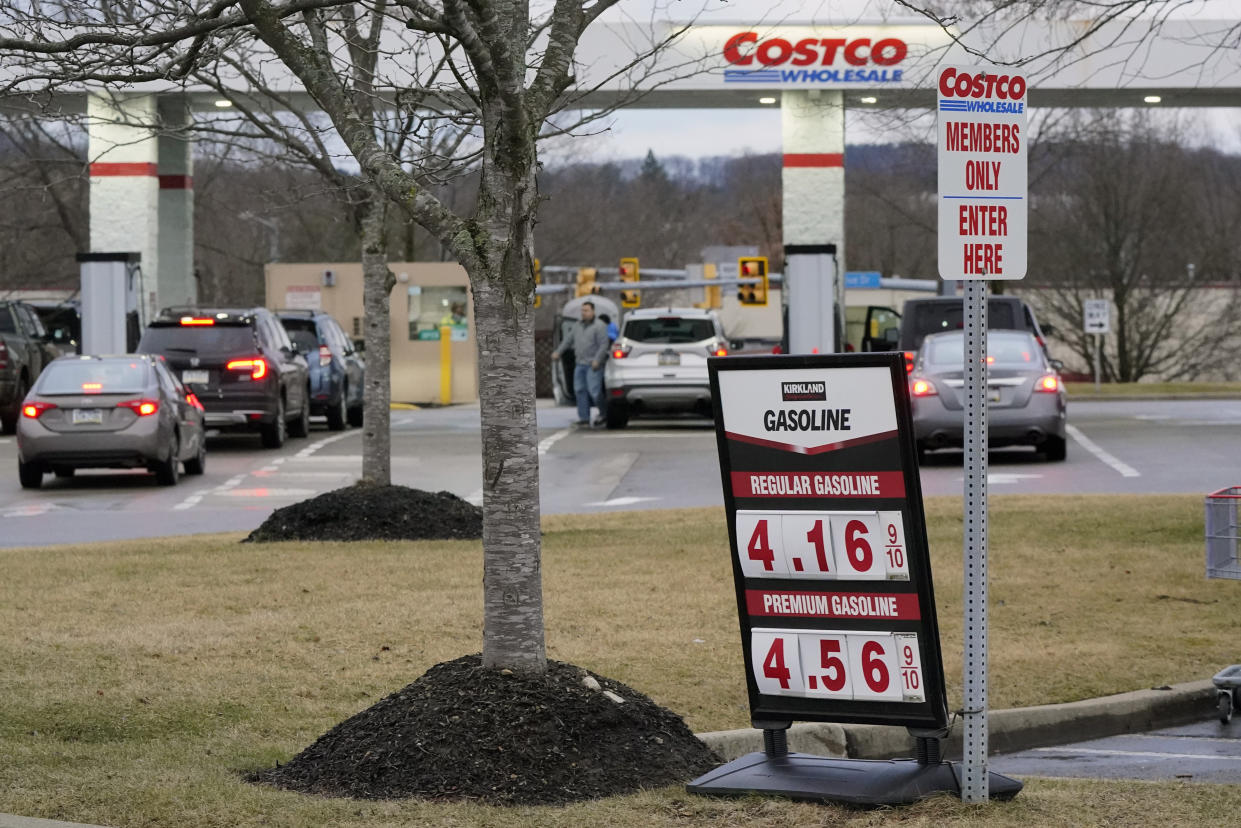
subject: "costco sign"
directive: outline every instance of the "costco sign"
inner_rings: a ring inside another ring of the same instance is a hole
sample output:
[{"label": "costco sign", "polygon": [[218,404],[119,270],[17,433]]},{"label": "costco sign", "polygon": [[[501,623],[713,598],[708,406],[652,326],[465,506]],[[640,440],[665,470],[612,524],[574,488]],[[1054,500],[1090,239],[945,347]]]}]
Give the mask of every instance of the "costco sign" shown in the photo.
[{"label": "costco sign", "polygon": [[978,68],[946,67],[938,73],[938,157],[939,161],[938,270],[943,279],[1022,279],[1027,266],[1027,146],[1026,79],[1019,74]]},{"label": "costco sign", "polygon": [[715,26],[694,28],[686,41],[700,41],[705,53],[717,55],[722,61],[722,80],[728,84],[751,84],[761,86],[814,86],[866,88],[888,85],[911,85],[909,75],[916,58],[941,45],[945,36],[939,27],[906,25],[844,27],[784,26],[767,29]]}]

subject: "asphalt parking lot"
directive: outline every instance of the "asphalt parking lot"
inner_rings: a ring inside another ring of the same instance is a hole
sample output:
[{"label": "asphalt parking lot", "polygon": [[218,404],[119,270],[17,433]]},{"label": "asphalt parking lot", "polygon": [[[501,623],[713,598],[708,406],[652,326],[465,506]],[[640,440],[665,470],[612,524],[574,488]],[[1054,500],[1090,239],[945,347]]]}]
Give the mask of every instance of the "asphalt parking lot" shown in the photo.
[{"label": "asphalt parking lot", "polygon": [[[142,472],[83,471],[71,481],[46,477],[42,491],[21,490],[16,475],[16,447],[12,437],[0,437],[0,546],[17,546],[253,529],[274,509],[353,482],[361,471],[361,430],[331,432],[316,422],[309,439],[291,440],[282,450],[264,450],[253,435],[219,436],[210,440],[207,473],[167,489]],[[1193,401],[1128,401],[1072,403],[1068,461],[1051,464],[1026,449],[996,450],[991,454],[990,489],[991,493],[1205,493],[1241,482],[1241,400],[1197,400]],[[572,408],[540,407],[541,500],[544,513],[710,506],[722,504],[714,429],[704,419],[636,420],[623,431],[575,428]],[[393,412],[392,441],[394,482],[434,491],[446,490],[481,503],[478,407],[466,406]],[[931,454],[921,471],[926,496],[961,494],[961,453],[947,451]]]}]

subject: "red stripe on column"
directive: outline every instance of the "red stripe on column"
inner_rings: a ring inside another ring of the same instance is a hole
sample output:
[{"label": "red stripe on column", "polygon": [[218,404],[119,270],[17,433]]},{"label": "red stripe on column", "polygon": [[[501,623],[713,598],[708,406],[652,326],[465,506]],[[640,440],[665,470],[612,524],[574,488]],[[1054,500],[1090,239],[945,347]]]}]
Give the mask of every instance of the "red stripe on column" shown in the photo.
[{"label": "red stripe on column", "polygon": [[807,154],[787,154],[783,154],[783,166],[787,168],[792,167],[844,167],[844,155],[833,153]]},{"label": "red stripe on column", "polygon": [[184,175],[159,175],[159,182],[160,189],[193,189],[193,181],[192,176]]},{"label": "red stripe on column", "polygon": [[155,163],[132,162],[95,162],[90,165],[90,174],[94,177],[125,176],[156,176],[158,171]]}]

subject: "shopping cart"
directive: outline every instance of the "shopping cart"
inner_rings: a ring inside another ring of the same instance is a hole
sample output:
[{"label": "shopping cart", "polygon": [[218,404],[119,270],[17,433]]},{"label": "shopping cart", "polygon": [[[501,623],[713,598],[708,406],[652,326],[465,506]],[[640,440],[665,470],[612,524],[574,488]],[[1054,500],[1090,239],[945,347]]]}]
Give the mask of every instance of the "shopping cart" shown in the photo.
[{"label": "shopping cart", "polygon": [[1241,502],[1241,486],[1232,486],[1205,496],[1206,578],[1241,579],[1241,564],[1238,560],[1238,540],[1241,535],[1238,526],[1238,506]]}]

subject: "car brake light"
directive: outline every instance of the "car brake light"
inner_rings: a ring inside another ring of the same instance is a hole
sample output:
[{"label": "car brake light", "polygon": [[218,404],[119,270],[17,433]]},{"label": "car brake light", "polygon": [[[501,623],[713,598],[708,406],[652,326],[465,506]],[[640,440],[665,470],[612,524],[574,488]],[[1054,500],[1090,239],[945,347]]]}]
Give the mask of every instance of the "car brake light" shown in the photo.
[{"label": "car brake light", "polygon": [[210,317],[204,318],[186,316],[180,318],[180,324],[183,326],[213,326],[215,323],[215,319]]},{"label": "car brake light", "polygon": [[84,393],[97,393],[101,392],[103,387],[101,383],[83,383],[81,387]]},{"label": "car brake light", "polygon": [[0,341],[0,368],[8,368],[8,354],[7,345],[2,341]]},{"label": "car brake light", "polygon": [[720,357],[729,355],[727,349],[720,347],[713,350],[713,356]]},{"label": "car brake light", "polygon": [[905,369],[907,374],[913,373],[915,353],[911,351],[904,351],[905,365]]},{"label": "car brake light", "polygon": [[55,404],[44,402],[25,403],[22,408],[22,415],[27,418],[32,419],[37,419],[45,412],[57,407]]},{"label": "car brake light", "polygon": [[781,345],[775,345],[772,349],[771,353],[777,355],[782,354],[783,350]]},{"label": "car brake light", "polygon": [[130,409],[136,413],[139,417],[153,415],[158,411],[159,405],[158,401],[150,399],[140,399],[138,400],[128,400],[117,403],[118,407],[122,407]]},{"label": "car brake light", "polygon": [[1057,392],[1060,387],[1059,378],[1053,374],[1043,376],[1036,384],[1035,390],[1039,392]]},{"label": "car brake light", "polygon": [[916,397],[921,397],[937,395],[937,390],[933,384],[926,380],[918,379],[913,382],[911,387],[912,395]]},{"label": "car brake light", "polygon": [[611,354],[612,358],[617,359],[622,359],[627,357],[629,353],[629,348],[615,348]]},{"label": "car brake light", "polygon": [[320,366],[326,366],[331,364],[332,360],[332,354],[329,347],[326,345],[320,345],[318,350],[319,354],[319,362]]},{"label": "car brake light", "polygon": [[186,394],[186,401],[193,407],[201,411],[205,410],[201,402],[193,391]]},{"label": "car brake light", "polygon": [[258,380],[266,376],[268,371],[266,361],[260,357],[250,359],[234,360],[228,362],[226,366],[227,370],[233,370],[250,371],[252,379]]}]

